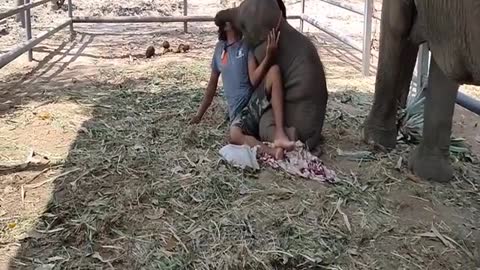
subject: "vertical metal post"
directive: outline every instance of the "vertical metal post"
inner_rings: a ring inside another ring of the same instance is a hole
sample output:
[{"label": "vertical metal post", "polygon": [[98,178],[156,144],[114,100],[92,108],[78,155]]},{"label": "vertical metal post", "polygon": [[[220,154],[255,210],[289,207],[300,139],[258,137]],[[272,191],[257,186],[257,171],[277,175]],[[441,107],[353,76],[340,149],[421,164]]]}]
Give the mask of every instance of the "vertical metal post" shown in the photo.
[{"label": "vertical metal post", "polygon": [[416,95],[420,94],[423,90],[423,89],[427,87],[428,79],[429,67],[429,63],[430,53],[427,45],[423,43],[420,47],[418,54],[416,72],[416,84],[417,88],[416,91]]},{"label": "vertical metal post", "polygon": [[[16,21],[19,22],[22,28],[25,28],[25,13],[23,12],[18,12],[16,15]],[[16,3],[16,5],[17,7],[22,5],[24,4],[24,0],[17,0]]]},{"label": "vertical metal post", "polygon": [[[29,8],[25,10],[25,17],[24,15],[25,20],[26,32],[26,37],[27,41],[32,39],[32,35],[31,18],[31,12],[30,8]],[[33,59],[33,50],[31,49],[29,50],[28,51],[28,60],[31,62]],[[26,4],[30,3],[30,0],[24,0],[24,4]]]},{"label": "vertical metal post", "polygon": [[[68,4],[68,14],[69,18],[73,19],[73,9],[72,0],[68,0],[67,2]],[[71,35],[70,37],[72,41],[74,37],[74,34],[73,21],[72,21],[69,26],[70,30],[70,35]]]},{"label": "vertical metal post", "polygon": [[[305,0],[302,0],[301,3],[301,14],[302,16],[305,12]],[[302,32],[303,34],[304,30],[304,21],[301,17],[300,20],[300,32]]]},{"label": "vertical metal post", "polygon": [[[182,1],[184,2],[184,16],[188,16],[188,1],[186,0]],[[187,33],[188,31],[188,27],[187,22],[184,22],[184,32]]]},{"label": "vertical metal post", "polygon": [[371,45],[372,41],[371,37],[372,31],[373,6],[373,0],[365,0],[364,21],[363,44],[362,67],[362,71],[364,76],[369,76],[371,55]]}]

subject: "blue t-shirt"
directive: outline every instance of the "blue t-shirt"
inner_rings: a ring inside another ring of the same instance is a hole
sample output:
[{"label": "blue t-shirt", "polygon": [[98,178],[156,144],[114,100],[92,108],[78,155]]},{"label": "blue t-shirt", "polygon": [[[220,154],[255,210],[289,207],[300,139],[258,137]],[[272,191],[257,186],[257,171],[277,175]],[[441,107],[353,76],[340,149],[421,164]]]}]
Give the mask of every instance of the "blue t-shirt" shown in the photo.
[{"label": "blue t-shirt", "polygon": [[217,72],[221,73],[223,83],[225,96],[227,101],[230,120],[232,121],[235,117],[247,104],[251,96],[253,88],[250,82],[248,70],[248,64],[249,50],[246,44],[242,40],[228,46],[225,41],[219,41],[216,46],[212,62],[212,69]]}]

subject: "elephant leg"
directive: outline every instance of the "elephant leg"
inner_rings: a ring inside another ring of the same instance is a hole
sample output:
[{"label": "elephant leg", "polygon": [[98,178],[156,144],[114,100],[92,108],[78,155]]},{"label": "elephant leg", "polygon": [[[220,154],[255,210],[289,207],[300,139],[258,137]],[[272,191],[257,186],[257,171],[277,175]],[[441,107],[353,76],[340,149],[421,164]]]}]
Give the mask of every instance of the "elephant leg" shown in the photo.
[{"label": "elephant leg", "polygon": [[413,1],[404,1],[392,0],[384,1],[382,12],[380,50],[373,106],[364,125],[363,135],[366,142],[371,143],[378,144],[388,149],[394,148],[396,144],[397,132],[397,110],[399,104],[404,103],[408,94],[418,49],[418,45],[413,43],[409,37],[410,32],[413,25],[415,7]]},{"label": "elephant leg", "polygon": [[[273,111],[271,108],[266,111],[265,111],[260,120],[259,129],[259,136],[262,142],[273,142],[275,138],[275,133],[276,129]],[[298,133],[295,127],[287,127],[286,126],[285,131],[288,137],[291,141],[296,141],[300,138],[299,137]]]},{"label": "elephant leg", "polygon": [[426,91],[426,101],[424,115],[424,122],[423,139],[421,143],[411,155],[409,165],[410,169],[417,175],[422,178],[427,180],[439,182],[449,182],[453,176],[453,170],[449,161],[449,149],[451,141],[451,132],[455,103],[459,85],[447,77],[439,67],[434,58],[432,58],[429,77],[429,85]]}]

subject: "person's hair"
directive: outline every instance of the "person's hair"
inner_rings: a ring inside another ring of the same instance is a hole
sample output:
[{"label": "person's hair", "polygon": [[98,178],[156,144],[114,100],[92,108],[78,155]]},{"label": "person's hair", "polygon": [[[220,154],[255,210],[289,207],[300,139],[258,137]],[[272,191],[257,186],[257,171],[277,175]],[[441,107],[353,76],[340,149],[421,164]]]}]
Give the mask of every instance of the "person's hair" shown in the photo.
[{"label": "person's hair", "polygon": [[224,24],[218,27],[218,39],[222,41],[226,41],[227,40],[226,31],[224,30],[225,26],[225,24]]}]

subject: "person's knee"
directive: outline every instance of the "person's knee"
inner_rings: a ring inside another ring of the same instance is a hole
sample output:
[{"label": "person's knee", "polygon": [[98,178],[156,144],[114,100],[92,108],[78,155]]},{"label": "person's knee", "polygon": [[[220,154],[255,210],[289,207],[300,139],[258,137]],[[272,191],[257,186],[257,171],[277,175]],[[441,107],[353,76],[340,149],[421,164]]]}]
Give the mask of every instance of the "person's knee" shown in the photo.
[{"label": "person's knee", "polygon": [[244,136],[240,128],[239,128],[235,126],[230,128],[230,142],[234,144],[243,144],[243,140]]},{"label": "person's knee", "polygon": [[269,69],[267,73],[267,77],[268,77],[273,80],[277,80],[281,78],[281,71],[279,66],[277,65],[272,65]]}]

